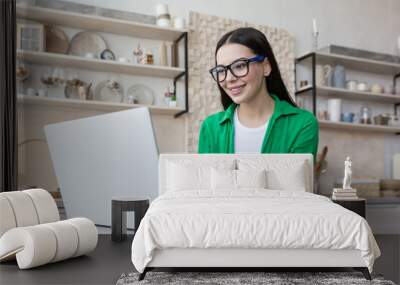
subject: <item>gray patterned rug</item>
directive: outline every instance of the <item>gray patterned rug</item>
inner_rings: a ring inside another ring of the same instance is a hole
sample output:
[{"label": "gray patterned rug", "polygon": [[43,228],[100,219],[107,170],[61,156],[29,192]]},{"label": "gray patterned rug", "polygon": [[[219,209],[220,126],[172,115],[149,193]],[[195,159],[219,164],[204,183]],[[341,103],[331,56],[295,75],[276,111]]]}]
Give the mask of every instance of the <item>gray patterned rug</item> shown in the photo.
[{"label": "gray patterned rug", "polygon": [[159,285],[168,284],[176,285],[197,284],[229,285],[236,284],[240,285],[247,284],[290,285],[305,284],[344,285],[348,284],[355,285],[361,284],[376,285],[396,285],[392,281],[384,280],[382,276],[378,275],[372,275],[373,281],[366,280],[360,272],[148,272],[144,280],[138,281],[139,273],[123,273],[115,285],[131,285],[138,284],[142,285],[149,284],[155,284]]}]

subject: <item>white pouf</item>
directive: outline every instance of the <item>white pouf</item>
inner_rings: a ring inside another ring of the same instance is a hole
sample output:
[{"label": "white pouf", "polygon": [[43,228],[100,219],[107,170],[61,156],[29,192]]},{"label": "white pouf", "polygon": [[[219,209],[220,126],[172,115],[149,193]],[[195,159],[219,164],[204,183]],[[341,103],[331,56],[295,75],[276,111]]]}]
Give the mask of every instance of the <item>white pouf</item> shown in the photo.
[{"label": "white pouf", "polygon": [[59,221],[59,215],[56,203],[52,197],[46,190],[40,189],[30,189],[24,191],[4,192],[0,194],[0,262],[9,260],[16,259],[20,269],[26,269],[86,254],[96,248],[98,240],[98,233],[96,227],[92,221],[86,218],[75,218],[63,221]]}]

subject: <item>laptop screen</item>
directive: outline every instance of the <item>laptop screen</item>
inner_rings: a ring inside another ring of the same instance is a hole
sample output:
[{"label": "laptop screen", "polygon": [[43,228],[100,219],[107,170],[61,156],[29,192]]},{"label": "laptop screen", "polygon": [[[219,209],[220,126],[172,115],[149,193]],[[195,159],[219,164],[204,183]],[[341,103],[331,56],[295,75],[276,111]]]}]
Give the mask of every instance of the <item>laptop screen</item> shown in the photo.
[{"label": "laptop screen", "polygon": [[123,111],[98,115],[91,117],[58,123],[45,126],[45,132],[53,164],[59,185],[66,212],[68,218],[79,217],[86,217],[93,220],[95,224],[107,226],[111,225],[111,198],[116,196],[133,197],[147,197],[151,200],[158,196],[158,151],[151,119],[148,108],[136,108]]}]

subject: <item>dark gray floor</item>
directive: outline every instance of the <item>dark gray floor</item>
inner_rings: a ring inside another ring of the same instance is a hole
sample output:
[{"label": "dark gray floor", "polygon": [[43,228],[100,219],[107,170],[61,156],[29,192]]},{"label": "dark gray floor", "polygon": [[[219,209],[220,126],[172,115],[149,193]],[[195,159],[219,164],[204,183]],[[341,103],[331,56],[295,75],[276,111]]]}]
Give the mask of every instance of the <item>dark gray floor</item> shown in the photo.
[{"label": "dark gray floor", "polygon": [[[133,236],[128,236],[128,239],[121,243],[111,242],[111,235],[99,235],[99,241],[96,250],[88,255],[28,270],[19,270],[16,261],[0,264],[0,285],[17,284],[115,284],[119,277],[122,273],[135,271],[130,258],[131,244]],[[376,239],[382,252],[382,256],[377,260],[374,269],[374,273],[379,273],[384,275],[385,279],[391,280],[398,284],[400,273],[400,235],[377,235]]]},{"label": "dark gray floor", "polygon": [[99,240],[96,250],[86,256],[83,256],[27,270],[19,270],[15,261],[0,264],[0,285],[17,284],[115,284],[122,273],[135,271],[130,258],[132,236],[123,242],[118,243],[112,242],[110,235],[99,235]]}]

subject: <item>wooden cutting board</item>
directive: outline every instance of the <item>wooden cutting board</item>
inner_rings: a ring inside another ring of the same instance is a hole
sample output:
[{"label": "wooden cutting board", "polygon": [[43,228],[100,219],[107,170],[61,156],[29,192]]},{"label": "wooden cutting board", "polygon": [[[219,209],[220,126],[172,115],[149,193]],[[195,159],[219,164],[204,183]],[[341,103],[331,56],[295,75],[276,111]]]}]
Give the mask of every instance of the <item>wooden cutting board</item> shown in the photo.
[{"label": "wooden cutting board", "polygon": [[393,179],[400,179],[400,153],[396,153],[398,154],[394,154],[393,159]]}]

